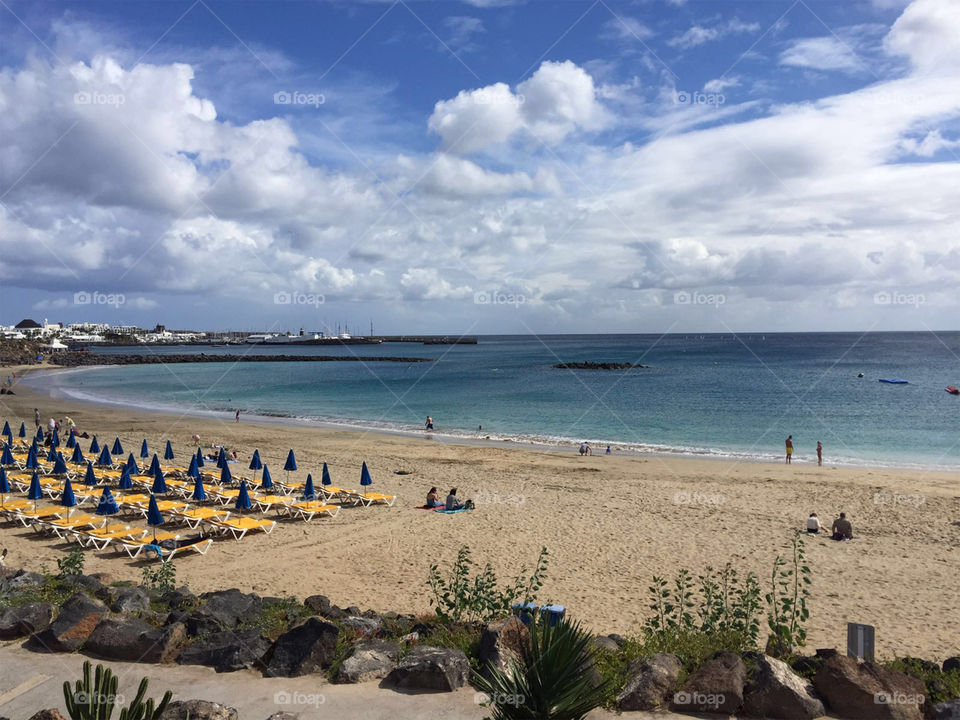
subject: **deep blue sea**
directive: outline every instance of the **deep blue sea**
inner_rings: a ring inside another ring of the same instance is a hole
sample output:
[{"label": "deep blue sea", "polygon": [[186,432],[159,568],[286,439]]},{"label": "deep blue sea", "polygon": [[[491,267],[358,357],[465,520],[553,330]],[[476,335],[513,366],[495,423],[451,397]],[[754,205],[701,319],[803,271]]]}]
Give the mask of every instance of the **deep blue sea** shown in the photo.
[{"label": "deep blue sea", "polygon": [[[585,439],[599,449],[612,444],[614,452],[659,452],[753,459],[781,458],[785,436],[793,434],[797,462],[814,461],[816,441],[823,441],[826,463],[960,469],[960,398],[943,391],[946,385],[960,385],[960,333],[831,333],[827,334],[482,336],[478,345],[428,346],[406,343],[340,347],[130,348],[129,352],[174,353],[380,355],[436,358],[435,362],[418,364],[337,362],[142,365],[78,370],[38,378],[32,382],[76,398],[210,413],[242,409],[245,415],[272,415],[353,426],[421,432],[427,414],[435,420],[435,435],[572,446]],[[651,368],[614,371],[554,369],[554,362],[586,361],[639,362]],[[880,377],[907,378],[907,386],[878,383]]]}]

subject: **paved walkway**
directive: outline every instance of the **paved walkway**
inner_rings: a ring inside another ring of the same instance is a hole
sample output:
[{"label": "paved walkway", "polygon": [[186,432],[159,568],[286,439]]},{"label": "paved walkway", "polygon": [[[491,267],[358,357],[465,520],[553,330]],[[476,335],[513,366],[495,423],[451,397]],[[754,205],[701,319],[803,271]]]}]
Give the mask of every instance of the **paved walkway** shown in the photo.
[{"label": "paved walkway", "polygon": [[[265,678],[251,670],[219,674],[209,668],[197,666],[132,664],[112,662],[107,663],[119,679],[118,694],[132,699],[142,676],[149,677],[148,697],[160,698],[167,689],[174,691],[174,699],[202,699],[218,702],[237,709],[241,720],[266,720],[273,712],[284,711],[299,714],[301,720],[382,720],[479,720],[489,713],[476,702],[476,692],[470,687],[451,693],[407,694],[381,688],[374,682],[355,685],[330,684],[317,675],[294,678]],[[77,654],[40,654],[24,650],[16,641],[0,646],[0,718],[26,720],[38,710],[55,707],[65,714],[62,685],[65,680],[73,681],[81,677],[85,656]],[[667,720],[691,717],[665,713],[626,713],[621,716],[630,720]],[[597,710],[589,716],[598,720],[615,718],[612,713]]]}]

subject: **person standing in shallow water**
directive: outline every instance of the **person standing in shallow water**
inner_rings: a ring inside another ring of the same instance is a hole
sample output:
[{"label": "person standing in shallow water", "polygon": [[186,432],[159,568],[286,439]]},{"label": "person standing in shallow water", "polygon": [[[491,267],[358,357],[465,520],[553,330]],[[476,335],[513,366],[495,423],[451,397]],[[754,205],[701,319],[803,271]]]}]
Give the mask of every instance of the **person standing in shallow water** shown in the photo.
[{"label": "person standing in shallow water", "polygon": [[818,466],[822,466],[822,445],[821,441],[818,441],[816,450],[817,454],[818,462]]},{"label": "person standing in shallow water", "polygon": [[434,425],[433,420],[431,416],[427,416],[425,424],[425,429],[428,430],[432,430],[434,429]]},{"label": "person standing in shallow water", "polygon": [[785,460],[786,464],[792,464],[793,444],[792,439],[792,435],[789,435],[785,441],[785,445],[786,455]]}]

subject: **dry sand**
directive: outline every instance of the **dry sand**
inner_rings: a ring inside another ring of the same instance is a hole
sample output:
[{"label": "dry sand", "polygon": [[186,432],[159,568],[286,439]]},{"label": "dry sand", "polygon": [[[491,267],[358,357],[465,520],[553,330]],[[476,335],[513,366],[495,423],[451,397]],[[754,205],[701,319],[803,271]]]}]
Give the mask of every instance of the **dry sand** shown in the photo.
[{"label": "dry sand", "polygon": [[[672,579],[681,567],[695,573],[730,562],[742,572],[756,571],[767,589],[773,557],[787,549],[793,528],[802,528],[808,513],[815,510],[827,525],[843,509],[853,521],[857,539],[842,544],[823,538],[808,539],[808,559],[813,572],[809,647],[844,647],[847,621],[877,625],[877,651],[883,656],[912,654],[937,660],[960,653],[960,475],[865,468],[841,468],[797,462],[793,466],[680,458],[596,456],[554,451],[450,444],[402,436],[252,423],[123,410],[34,395],[20,385],[15,396],[0,396],[0,417],[33,427],[33,407],[40,407],[42,418],[71,416],[80,427],[110,442],[118,434],[128,451],[136,451],[143,436],[155,450],[169,437],[180,456],[192,449],[191,436],[241,449],[243,469],[256,447],[278,480],[287,450],[295,447],[303,479],[310,470],[318,482],[321,462],[328,461],[335,484],[356,486],[364,459],[373,473],[374,489],[399,495],[395,507],[346,508],[334,519],[281,523],[271,536],[249,536],[241,542],[218,541],[207,555],[177,560],[177,579],[200,591],[234,586],[272,596],[326,594],[336,605],[399,611],[430,611],[426,579],[430,563],[448,566],[462,544],[469,544],[476,561],[490,562],[503,580],[534,562],[541,546],[549,548],[551,566],[540,598],[566,605],[569,614],[597,632],[636,633],[648,613],[648,585],[655,574]],[[8,565],[53,568],[67,546],[8,524],[0,525],[0,543],[9,549]],[[431,486],[460,488],[460,497],[481,499],[475,512],[446,515],[416,509]],[[88,553],[86,571],[106,571],[116,579],[140,579],[142,564],[111,554]],[[892,502],[895,493],[920,499],[908,504]]]}]

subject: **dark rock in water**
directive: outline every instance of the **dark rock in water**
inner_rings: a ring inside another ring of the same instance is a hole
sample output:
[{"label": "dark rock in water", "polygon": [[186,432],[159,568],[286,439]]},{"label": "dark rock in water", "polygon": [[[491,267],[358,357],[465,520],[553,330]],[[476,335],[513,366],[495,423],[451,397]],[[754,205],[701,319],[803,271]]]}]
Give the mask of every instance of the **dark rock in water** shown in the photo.
[{"label": "dark rock in water", "polygon": [[103,618],[84,645],[84,652],[106,659],[128,662],[160,663],[170,661],[186,638],[186,627],[182,624],[173,624],[161,630],[137,618]]},{"label": "dark rock in water", "polygon": [[627,680],[623,690],[617,698],[617,706],[621,711],[655,710],[668,705],[672,689],[676,684],[683,664],[676,655],[662,653],[636,659],[632,662],[627,671]]},{"label": "dark rock in water", "polygon": [[713,713],[729,715],[735,713],[743,701],[743,694],[746,683],[746,666],[738,654],[722,651],[715,654],[691,675],[684,684],[680,692],[675,693],[671,706],[673,710],[686,713]]},{"label": "dark rock in water", "polygon": [[217,703],[201,700],[186,700],[184,701],[171,701],[160,717],[160,720],[239,720],[238,712],[234,709]]},{"label": "dark rock in water", "polygon": [[832,714],[855,720],[920,720],[923,716],[922,706],[925,690],[924,685],[917,679],[872,663],[858,663],[854,659],[838,654],[827,659],[814,678],[814,686],[829,707]]},{"label": "dark rock in water", "polygon": [[396,666],[400,651],[399,643],[380,640],[362,642],[354,645],[346,659],[342,662],[337,674],[336,681],[343,683],[354,683],[365,682],[386,677]]},{"label": "dark rock in water", "polygon": [[823,704],[816,695],[812,684],[796,675],[787,664],[778,659],[758,653],[751,653],[750,657],[755,667],[748,680],[740,713],[752,717],[786,720],[811,720],[826,714]]},{"label": "dark rock in water", "polygon": [[614,370],[637,369],[649,368],[649,366],[627,362],[620,363],[614,362],[604,362],[582,361],[580,362],[563,362],[552,365],[555,369],[579,369],[602,370]]},{"label": "dark rock in water", "polygon": [[45,629],[51,624],[54,616],[54,607],[49,603],[37,602],[10,608],[0,613],[0,640],[8,640],[27,636]]},{"label": "dark rock in water", "polygon": [[260,597],[254,594],[247,594],[235,589],[208,593],[201,596],[205,601],[199,608],[192,612],[188,620],[188,629],[191,635],[206,635],[236,627],[243,619],[254,616],[260,613],[262,609],[262,601]]},{"label": "dark rock in water", "polygon": [[484,625],[481,637],[479,652],[479,659],[482,673],[487,674],[492,670],[498,670],[506,674],[510,669],[510,661],[521,662],[524,650],[529,641],[529,629],[518,617],[513,616],[509,618]]},{"label": "dark rock in water", "polygon": [[224,631],[199,640],[182,651],[176,660],[180,664],[187,664],[211,666],[218,672],[228,672],[236,670],[261,666],[264,656],[269,652],[271,645],[270,640],[255,630],[240,630],[238,631]]},{"label": "dark rock in water", "polygon": [[323,595],[314,595],[307,597],[304,601],[304,606],[311,610],[313,612],[320,615],[326,615],[331,607],[330,599]]},{"label": "dark rock in water", "polygon": [[429,646],[419,646],[414,648],[399,663],[386,679],[386,684],[391,684],[398,688],[438,692],[451,692],[465,685],[470,671],[469,661],[463,651]]},{"label": "dark rock in water", "polygon": [[78,649],[89,637],[108,610],[105,604],[82,593],[76,593],[63,604],[56,619],[45,629],[33,635],[28,642],[28,647],[38,651],[61,652],[70,652]]},{"label": "dark rock in water", "polygon": [[267,655],[265,674],[269,676],[294,677],[318,672],[330,666],[334,658],[339,634],[338,627],[319,618],[310,618],[279,636]]}]

